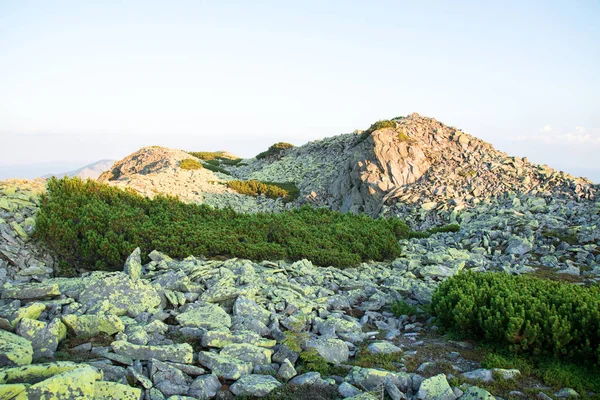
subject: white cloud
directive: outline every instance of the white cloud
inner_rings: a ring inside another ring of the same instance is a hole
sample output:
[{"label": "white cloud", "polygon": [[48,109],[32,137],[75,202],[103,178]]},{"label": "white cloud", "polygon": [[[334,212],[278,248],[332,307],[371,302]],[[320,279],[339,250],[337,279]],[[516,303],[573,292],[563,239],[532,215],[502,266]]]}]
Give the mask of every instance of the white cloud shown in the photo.
[{"label": "white cloud", "polygon": [[548,123],[547,125],[540,129],[540,133],[533,135],[521,135],[516,139],[520,141],[538,141],[547,144],[564,144],[587,145],[600,145],[600,131],[596,132],[589,132],[585,127],[579,126],[575,127],[574,129],[567,132],[562,132],[554,130]]}]

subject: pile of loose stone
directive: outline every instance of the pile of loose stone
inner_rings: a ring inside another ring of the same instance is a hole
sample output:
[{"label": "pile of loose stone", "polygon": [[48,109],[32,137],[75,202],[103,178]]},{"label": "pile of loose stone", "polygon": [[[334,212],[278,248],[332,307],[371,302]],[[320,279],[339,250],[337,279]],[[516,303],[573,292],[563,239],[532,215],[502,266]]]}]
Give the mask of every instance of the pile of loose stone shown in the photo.
[{"label": "pile of loose stone", "polygon": [[[418,373],[408,373],[404,367],[405,358],[422,350],[425,323],[408,316],[394,316],[388,307],[398,299],[415,304],[426,302],[441,277],[432,273],[427,261],[418,265],[413,258],[400,258],[391,263],[366,263],[351,269],[319,268],[304,260],[293,263],[254,262],[237,259],[222,261],[195,259],[175,260],[154,250],[150,255],[150,262],[142,266],[139,248],[126,261],[123,272],[92,272],[80,277],[46,279],[39,283],[5,284],[1,291],[0,316],[0,398],[71,398],[176,399],[239,396],[262,397],[284,384],[334,386],[342,398],[361,399],[381,398],[383,392],[393,399],[465,399],[494,398],[491,394],[476,386],[450,387],[446,375],[440,374],[428,378]],[[471,381],[514,378],[520,373],[515,370],[481,370],[474,363],[461,362],[459,355],[448,354],[456,365],[456,373]],[[313,350],[344,373],[330,376],[304,371],[292,338],[302,350]],[[354,362],[359,351],[398,354],[397,370],[359,367]],[[463,251],[448,251],[444,263],[458,269],[464,268],[468,254]],[[80,362],[51,361],[66,355]]]}]

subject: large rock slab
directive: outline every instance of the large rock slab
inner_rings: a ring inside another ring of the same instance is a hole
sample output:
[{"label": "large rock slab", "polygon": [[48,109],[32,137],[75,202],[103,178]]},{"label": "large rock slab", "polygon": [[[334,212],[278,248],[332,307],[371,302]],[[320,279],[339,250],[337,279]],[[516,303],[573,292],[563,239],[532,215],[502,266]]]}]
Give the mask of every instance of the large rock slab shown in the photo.
[{"label": "large rock slab", "polygon": [[215,304],[206,303],[189,309],[176,317],[177,322],[182,326],[186,327],[203,328],[211,330],[228,329],[231,325],[231,318],[224,309]]},{"label": "large rock slab", "polygon": [[141,389],[114,382],[99,381],[95,382],[93,398],[95,400],[139,400],[142,395]]},{"label": "large rock slab", "polygon": [[16,367],[4,368],[0,371],[0,384],[21,383],[34,384],[61,373],[81,368],[81,365],[73,362],[62,361],[50,363],[34,364]]},{"label": "large rock slab", "polygon": [[135,360],[147,360],[156,359],[162,361],[169,361],[186,364],[192,363],[193,359],[193,350],[192,346],[186,343],[182,344],[155,346],[136,345],[122,340],[111,342],[111,346],[114,352],[118,354],[128,356]]},{"label": "large rock slab", "polygon": [[195,379],[190,386],[188,394],[196,398],[201,399],[210,399],[214,397],[221,388],[221,384],[218,378],[215,374],[209,374],[200,376]]},{"label": "large rock slab", "polygon": [[322,357],[330,363],[339,364],[348,361],[349,353],[348,345],[343,341],[339,339],[327,338],[318,338],[308,342],[307,347],[309,349],[315,349],[319,354]]},{"label": "large rock slab", "polygon": [[59,374],[28,387],[27,396],[30,399],[92,399],[94,395],[95,382],[102,378],[102,373],[95,369],[89,366],[86,366]]},{"label": "large rock slab", "polygon": [[65,326],[60,319],[56,318],[50,323],[25,318],[21,320],[16,332],[19,336],[23,337],[31,342],[34,353],[33,355],[34,359],[47,358],[53,358],[55,352],[60,342],[66,338],[67,330]]},{"label": "large rock slab", "polygon": [[242,376],[239,380],[238,380],[230,387],[230,391],[237,396],[244,396],[263,397],[267,395],[272,391],[283,385],[273,377],[268,375],[253,375]]},{"label": "large rock slab", "polygon": [[406,392],[412,383],[410,375],[403,372],[394,372],[371,368],[353,367],[347,376],[345,380],[349,383],[359,387],[365,388],[367,390],[372,390],[383,385],[386,380],[390,380],[392,382],[403,391]]},{"label": "large rock slab", "polygon": [[230,357],[223,356],[213,353],[204,351],[198,354],[198,362],[202,365],[210,369],[215,375],[227,379],[236,380],[243,376],[248,375],[253,371],[253,364]]},{"label": "large rock slab", "polygon": [[5,330],[0,330],[0,367],[9,366],[17,366],[31,364],[33,356],[33,348],[31,342],[28,340]]},{"label": "large rock slab", "polygon": [[416,398],[420,400],[455,400],[457,396],[454,393],[448,383],[446,378],[444,374],[440,374],[433,377],[423,380],[419,388]]},{"label": "large rock slab", "polygon": [[1,297],[3,299],[35,300],[49,298],[60,295],[59,287],[55,284],[40,284],[32,283],[21,285],[8,287],[3,290]]},{"label": "large rock slab", "polygon": [[224,347],[220,353],[221,356],[234,358],[257,365],[265,365],[271,363],[271,358],[273,354],[272,350],[256,346],[249,344],[244,343],[240,344],[232,344]]},{"label": "large rock slab", "polygon": [[70,314],[62,317],[62,320],[67,327],[74,332],[77,337],[92,337],[102,333],[109,335],[124,331],[125,327],[122,321],[118,316],[111,314],[87,315],[80,315]]},{"label": "large rock slab", "polygon": [[85,289],[81,293],[78,301],[88,307],[87,314],[102,314],[111,313],[119,316],[128,315],[132,317],[137,317],[142,312],[154,309],[159,306],[161,301],[159,295],[151,285],[143,280],[139,279],[133,279],[123,273],[118,272],[114,273],[94,272],[84,280]]}]

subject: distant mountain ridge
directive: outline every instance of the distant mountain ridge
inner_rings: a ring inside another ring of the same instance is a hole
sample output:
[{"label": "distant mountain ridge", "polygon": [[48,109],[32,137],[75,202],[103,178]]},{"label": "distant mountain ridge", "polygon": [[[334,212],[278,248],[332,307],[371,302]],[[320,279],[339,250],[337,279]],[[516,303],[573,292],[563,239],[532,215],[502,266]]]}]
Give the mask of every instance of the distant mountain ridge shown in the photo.
[{"label": "distant mountain ridge", "polygon": [[116,160],[104,159],[87,165],[76,170],[62,173],[54,174],[49,174],[42,176],[42,178],[59,177],[59,178],[64,176],[73,177],[78,177],[84,179],[97,179],[104,171],[109,170],[112,166]]}]

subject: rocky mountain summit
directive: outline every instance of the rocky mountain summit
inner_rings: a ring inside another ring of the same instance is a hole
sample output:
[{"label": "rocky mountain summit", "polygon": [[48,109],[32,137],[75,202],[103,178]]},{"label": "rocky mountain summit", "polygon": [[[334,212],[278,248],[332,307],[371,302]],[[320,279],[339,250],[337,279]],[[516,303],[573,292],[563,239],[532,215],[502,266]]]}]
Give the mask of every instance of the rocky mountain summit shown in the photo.
[{"label": "rocky mountain summit", "polygon": [[[119,272],[90,271],[76,277],[56,277],[58,264],[35,236],[35,222],[45,181],[0,181],[0,399],[78,398],[87,399],[212,399],[248,398],[391,399],[597,398],[599,394],[546,380],[521,367],[492,366],[477,343],[442,336],[429,311],[433,295],[441,283],[466,271],[478,272],[503,271],[515,276],[530,275],[592,287],[600,282],[600,207],[598,188],[589,182],[494,150],[489,144],[431,119],[416,114],[392,120],[383,128],[332,137],[297,147],[286,147],[266,157],[216,164],[183,151],[148,146],[120,161],[101,176],[99,181],[151,197],[161,194],[177,195],[184,202],[196,202],[248,212],[279,212],[305,204],[374,216],[400,216],[417,229],[454,223],[460,228],[401,240],[401,257],[339,269],[306,261],[209,259],[198,253],[179,260],[154,250],[144,262],[139,249],[133,251]],[[226,184],[234,180],[295,183],[300,195],[293,201],[240,194]],[[182,162],[191,158],[206,168],[181,169]]]}]

